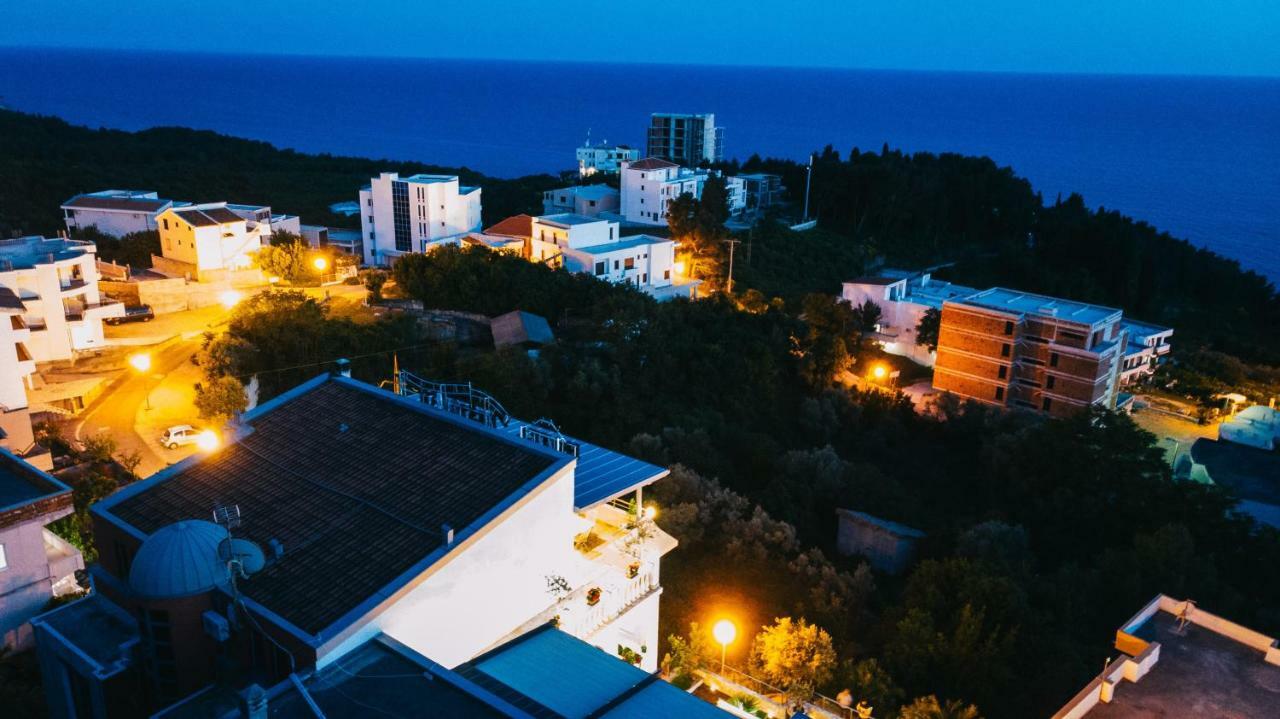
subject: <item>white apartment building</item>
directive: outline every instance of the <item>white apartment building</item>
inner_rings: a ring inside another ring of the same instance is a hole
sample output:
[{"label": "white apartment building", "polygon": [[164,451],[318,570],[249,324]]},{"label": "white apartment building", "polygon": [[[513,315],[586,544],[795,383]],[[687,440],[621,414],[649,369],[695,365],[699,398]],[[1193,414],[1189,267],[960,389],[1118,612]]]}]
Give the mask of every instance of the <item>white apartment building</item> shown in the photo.
[{"label": "white apartment building", "polygon": [[596,216],[603,212],[618,212],[620,205],[620,191],[605,184],[567,187],[543,192],[543,204],[544,214],[571,213],[591,217]]},{"label": "white apartment building", "polygon": [[532,219],[531,261],[544,262],[563,267],[572,272],[588,274],[609,282],[630,284],[660,300],[680,296],[691,296],[698,284],[678,275],[675,254],[676,243],[668,239],[645,235],[621,237],[618,222],[572,214],[555,214]]},{"label": "white apartment building", "polygon": [[253,256],[263,245],[263,234],[257,222],[250,229],[249,220],[232,210],[223,202],[172,208],[161,213],[158,218],[163,261],[155,263],[156,269],[171,275],[189,275],[199,281],[203,273],[207,280],[209,273],[249,269],[253,265]]},{"label": "white apartment building", "polygon": [[298,216],[285,214],[273,213],[269,206],[227,203],[226,208],[236,215],[245,219],[247,223],[247,229],[251,232],[256,231],[261,237],[264,244],[268,243],[270,236],[277,232],[286,232],[296,235],[302,236],[302,223]]},{"label": "white apartment building", "polygon": [[423,252],[434,246],[457,243],[463,235],[481,230],[481,188],[460,185],[457,175],[416,174],[402,179],[396,173],[382,173],[359,192],[365,264],[387,266],[398,256],[410,252]]},{"label": "white apartment building", "polygon": [[15,292],[8,288],[0,287],[0,446],[21,457],[33,449],[34,437],[30,421],[27,390],[31,388],[31,376],[35,371],[35,361],[27,347],[31,332],[24,322],[25,307]]},{"label": "white apartment building", "polygon": [[[634,163],[624,164],[622,171],[620,200],[622,217],[629,223],[660,226],[667,224],[666,215],[667,207],[672,200],[684,194],[700,199],[707,180],[715,171],[690,169],[662,159],[650,157]],[[726,190],[729,211],[732,216],[741,213],[746,207],[746,195],[744,183],[739,178],[727,177]]]},{"label": "white apartment building", "polygon": [[76,351],[98,348],[105,344],[102,326],[102,318],[123,316],[124,304],[103,300],[98,288],[99,277],[95,260],[96,247],[93,243],[59,238],[53,239],[33,236],[0,241],[0,288],[8,289],[16,296],[17,305],[10,301],[11,322],[27,355],[38,362],[71,359]]},{"label": "white apartment building", "polygon": [[188,204],[159,198],[157,192],[146,190],[116,190],[112,189],[77,195],[69,199],[61,206],[68,231],[93,227],[106,234],[117,237],[136,232],[158,229],[156,219],[160,213],[172,207]]},{"label": "white apartment building", "polygon": [[581,177],[588,177],[598,173],[612,174],[619,172],[622,162],[634,162],[640,158],[640,150],[624,145],[610,145],[606,141],[594,146],[588,142],[576,150],[579,173]]}]

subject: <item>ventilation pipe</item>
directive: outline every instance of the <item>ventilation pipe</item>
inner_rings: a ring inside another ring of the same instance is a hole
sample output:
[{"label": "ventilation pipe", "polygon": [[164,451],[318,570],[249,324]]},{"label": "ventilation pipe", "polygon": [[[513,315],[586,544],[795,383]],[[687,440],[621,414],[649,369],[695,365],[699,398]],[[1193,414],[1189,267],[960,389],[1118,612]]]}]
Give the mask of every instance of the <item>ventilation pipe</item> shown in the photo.
[{"label": "ventilation pipe", "polygon": [[351,377],[350,360],[344,358],[336,360],[333,375],[349,378]]},{"label": "ventilation pipe", "polygon": [[447,546],[451,546],[454,541],[454,530],[450,524],[445,523],[441,525],[442,542]]}]

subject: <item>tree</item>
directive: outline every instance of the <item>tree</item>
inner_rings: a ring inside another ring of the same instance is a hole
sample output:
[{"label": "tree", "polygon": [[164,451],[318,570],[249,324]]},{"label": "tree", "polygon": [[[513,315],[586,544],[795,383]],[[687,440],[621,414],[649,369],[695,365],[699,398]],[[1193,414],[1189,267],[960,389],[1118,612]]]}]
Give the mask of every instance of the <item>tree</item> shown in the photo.
[{"label": "tree", "polygon": [[[311,271],[307,261],[309,246],[299,239],[290,240],[286,238],[278,240],[274,234],[270,245],[263,247],[256,253],[255,264],[267,275],[278,277],[289,283],[295,283],[310,275]],[[275,233],[280,236],[286,233]]]},{"label": "tree", "polygon": [[712,644],[709,632],[702,630],[696,621],[689,624],[688,638],[673,634],[668,639],[669,651],[663,660],[663,666],[670,676],[693,675],[709,666],[717,657],[716,649]]},{"label": "tree", "polygon": [[385,270],[373,269],[364,273],[364,284],[368,292],[368,299],[370,303],[376,303],[382,301],[382,291],[389,278],[388,274]]},{"label": "tree", "polygon": [[944,703],[940,702],[936,696],[931,695],[917,698],[910,705],[903,707],[899,715],[899,719],[982,719],[976,706],[966,705],[958,700],[950,700]]},{"label": "tree", "polygon": [[237,378],[228,375],[213,378],[196,386],[196,395],[194,403],[201,418],[217,424],[223,424],[232,417],[244,411],[247,405],[247,399],[243,385]]},{"label": "tree", "polygon": [[881,319],[882,311],[880,307],[872,300],[868,299],[861,305],[851,310],[851,316],[854,328],[861,333],[867,333],[874,332]]},{"label": "tree", "polygon": [[925,345],[930,352],[936,351],[938,344],[941,313],[937,308],[929,308],[923,314],[916,328],[916,345]]},{"label": "tree", "polygon": [[852,334],[854,319],[852,309],[847,302],[830,295],[816,293],[805,296],[803,303],[803,319],[807,327],[807,332],[803,347],[804,357],[803,373],[811,388],[822,388],[830,384],[838,374],[849,369],[852,364],[853,339]]},{"label": "tree", "polygon": [[799,698],[806,698],[833,675],[837,660],[830,635],[824,630],[802,619],[794,620],[789,617],[777,618],[774,624],[763,628],[753,641],[751,652],[753,669],[766,681]]},{"label": "tree", "polygon": [[722,225],[730,218],[729,201],[727,183],[724,177],[718,174],[711,174],[704,183],[702,195],[698,205],[699,214],[704,216],[701,220],[705,224]]},{"label": "tree", "polygon": [[81,441],[81,457],[87,460],[99,464],[107,464],[111,462],[118,447],[116,440],[110,433],[103,432],[95,434],[88,434]]}]

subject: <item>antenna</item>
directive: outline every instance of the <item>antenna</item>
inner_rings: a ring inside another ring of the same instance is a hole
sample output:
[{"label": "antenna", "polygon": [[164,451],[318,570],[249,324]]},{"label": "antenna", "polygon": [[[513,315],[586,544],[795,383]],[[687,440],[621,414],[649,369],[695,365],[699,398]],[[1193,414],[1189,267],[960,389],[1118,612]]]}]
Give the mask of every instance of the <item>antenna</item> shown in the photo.
[{"label": "antenna", "polygon": [[239,505],[229,505],[216,504],[213,509],[213,521],[227,530],[228,536],[230,536],[232,530],[240,526],[241,522],[241,515]]}]

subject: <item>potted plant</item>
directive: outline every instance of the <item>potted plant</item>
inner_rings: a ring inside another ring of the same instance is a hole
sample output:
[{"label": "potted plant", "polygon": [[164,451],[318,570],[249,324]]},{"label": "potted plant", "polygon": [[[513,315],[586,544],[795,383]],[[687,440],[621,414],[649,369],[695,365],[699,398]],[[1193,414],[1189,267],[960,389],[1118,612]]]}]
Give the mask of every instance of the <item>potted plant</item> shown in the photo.
[{"label": "potted plant", "polygon": [[626,575],[628,579],[633,579],[637,577],[639,573],[640,567],[640,562],[636,561],[629,564],[627,568],[627,573]]},{"label": "potted plant", "polygon": [[600,587],[591,587],[586,594],[586,602],[588,606],[595,606],[600,600],[602,595],[602,591]]}]

